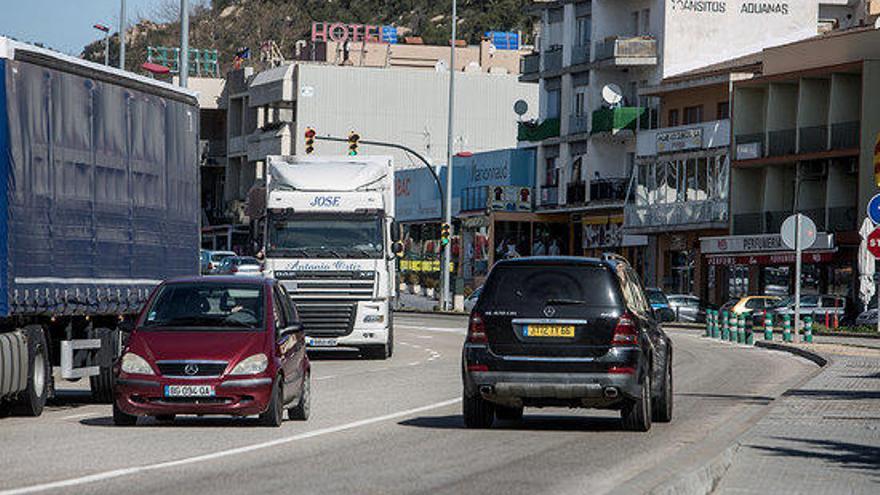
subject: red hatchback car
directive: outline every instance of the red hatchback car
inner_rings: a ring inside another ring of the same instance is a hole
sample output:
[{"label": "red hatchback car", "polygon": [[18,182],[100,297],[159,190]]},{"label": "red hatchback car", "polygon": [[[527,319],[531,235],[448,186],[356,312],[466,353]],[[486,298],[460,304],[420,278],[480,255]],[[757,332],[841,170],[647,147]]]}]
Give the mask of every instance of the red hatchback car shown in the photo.
[{"label": "red hatchback car", "polygon": [[161,421],[170,421],[178,414],[260,416],[260,423],[269,426],[281,426],[285,407],[291,420],[308,420],[310,405],[310,367],[302,324],[284,288],[274,280],[260,277],[219,277],[215,276],[171,280],[163,283],[155,290],[135,324],[127,344],[115,367],[116,383],[113,418],[116,425],[135,425],[139,416],[153,416]]}]

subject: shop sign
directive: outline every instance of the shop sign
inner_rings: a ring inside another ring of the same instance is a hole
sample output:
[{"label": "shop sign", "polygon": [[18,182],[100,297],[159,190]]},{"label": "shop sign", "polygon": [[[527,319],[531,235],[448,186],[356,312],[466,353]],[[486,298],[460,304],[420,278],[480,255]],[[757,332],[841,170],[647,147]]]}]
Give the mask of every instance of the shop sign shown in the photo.
[{"label": "shop sign", "polygon": [[[786,251],[790,250],[783,242],[781,234],[763,234],[759,235],[749,235],[701,238],[701,252],[705,254],[746,253],[758,253],[772,251]],[[812,247],[816,250],[830,250],[835,248],[834,234],[824,233],[817,233],[815,242]]]},{"label": "shop sign", "polygon": [[[707,257],[707,261],[708,265],[713,266],[751,265],[775,265],[794,264],[796,260],[796,255],[792,252],[787,253],[752,255],[718,256],[711,256]],[[826,263],[832,261],[834,256],[834,251],[828,252],[806,252],[802,254],[802,262],[807,263]]]},{"label": "shop sign", "polygon": [[695,128],[661,132],[656,133],[656,143],[657,153],[662,153],[675,152],[694,149],[699,149],[703,147],[702,136],[703,128]]},{"label": "shop sign", "polygon": [[516,186],[495,186],[489,188],[489,192],[487,204],[487,208],[494,211],[531,211],[532,207],[532,197],[531,188]]},{"label": "shop sign", "polygon": [[756,159],[761,157],[761,143],[757,142],[750,143],[736,144],[736,159],[739,160]]},{"label": "shop sign", "polygon": [[631,235],[623,233],[623,226],[622,222],[591,223],[589,219],[585,219],[583,225],[583,243],[582,247],[586,249],[641,246],[647,245],[647,236],[641,235]]}]

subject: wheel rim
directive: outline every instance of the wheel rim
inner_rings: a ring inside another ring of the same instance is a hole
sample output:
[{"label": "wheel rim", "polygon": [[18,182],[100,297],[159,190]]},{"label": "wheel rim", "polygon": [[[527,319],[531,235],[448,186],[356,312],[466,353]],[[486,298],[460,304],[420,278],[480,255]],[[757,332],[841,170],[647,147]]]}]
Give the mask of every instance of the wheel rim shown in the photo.
[{"label": "wheel rim", "polygon": [[34,367],[33,382],[36,394],[38,398],[41,398],[43,394],[46,381],[45,364],[44,358],[42,352],[38,352],[34,359]]}]

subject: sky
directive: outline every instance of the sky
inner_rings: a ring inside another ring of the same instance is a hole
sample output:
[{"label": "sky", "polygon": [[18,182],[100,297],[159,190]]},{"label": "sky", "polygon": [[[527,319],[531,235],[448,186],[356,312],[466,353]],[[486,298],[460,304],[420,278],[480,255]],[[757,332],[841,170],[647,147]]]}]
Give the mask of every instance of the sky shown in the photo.
[{"label": "sky", "polygon": [[[120,0],[0,0],[0,35],[12,37],[25,42],[41,42],[46,46],[71,55],[78,56],[85,45],[103,37],[103,33],[91,27],[96,23],[109,24],[114,32],[118,31],[120,8]],[[142,17],[151,18],[159,6],[170,2],[179,4],[179,0],[126,0],[127,17],[130,23]]]}]

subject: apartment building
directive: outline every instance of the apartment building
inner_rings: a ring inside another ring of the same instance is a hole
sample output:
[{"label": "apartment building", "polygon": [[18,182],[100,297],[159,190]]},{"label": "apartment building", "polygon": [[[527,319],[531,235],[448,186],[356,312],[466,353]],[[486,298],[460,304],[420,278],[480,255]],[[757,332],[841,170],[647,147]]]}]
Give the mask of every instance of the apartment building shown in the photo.
[{"label": "apartment building", "polygon": [[733,154],[730,191],[730,235],[702,238],[701,247],[716,282],[715,289],[721,299],[743,293],[793,294],[795,256],[782,245],[779,233],[782,221],[796,211],[811,217],[818,229],[817,243],[804,254],[802,287],[805,293],[826,293],[853,297],[857,292],[857,251],[860,240],[857,230],[865,216],[867,201],[879,191],[874,179],[873,155],[880,139],[880,101],[875,94],[880,85],[880,29],[864,28],[839,32],[764,50],[762,76],[734,83],[732,115]]},{"label": "apartment building", "polygon": [[[533,3],[533,12],[540,20],[540,35],[536,52],[523,58],[520,80],[538,82],[540,106],[537,120],[519,125],[520,147],[536,147],[537,207],[539,212],[568,214],[571,254],[593,255],[605,251],[616,251],[627,256],[660,284],[664,275],[654,270],[658,261],[648,246],[651,236],[624,228],[624,205],[633,198],[633,182],[638,157],[637,134],[669,125],[658,95],[644,89],[659,86],[666,80],[706,67],[759,52],[762,48],[812,37],[818,32],[820,15],[846,18],[850,3],[835,1],[774,3],[741,1],[635,0],[558,0]],[[678,116],[694,123],[713,118],[718,109],[713,107],[702,115]],[[843,22],[834,17],[822,26],[839,26]],[[825,4],[834,4],[838,11],[824,9]]]}]

